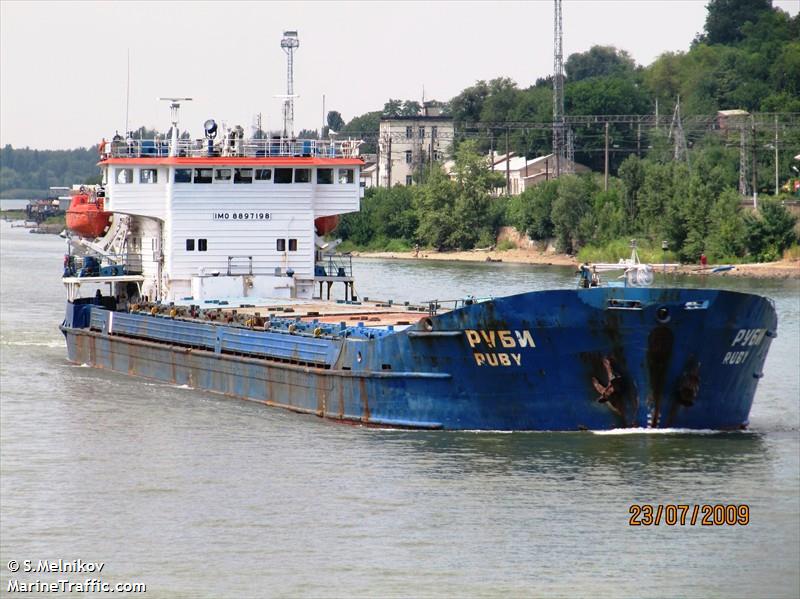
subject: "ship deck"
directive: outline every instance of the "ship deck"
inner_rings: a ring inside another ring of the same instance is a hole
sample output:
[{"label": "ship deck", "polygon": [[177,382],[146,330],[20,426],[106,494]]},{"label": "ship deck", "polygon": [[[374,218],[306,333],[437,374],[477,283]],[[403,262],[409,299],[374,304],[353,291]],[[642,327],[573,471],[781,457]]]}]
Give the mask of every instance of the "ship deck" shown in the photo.
[{"label": "ship deck", "polygon": [[[256,306],[251,305],[231,306],[218,306],[222,311],[235,309],[238,314],[253,314],[258,313],[262,316],[271,316],[287,318],[297,318],[305,322],[315,321],[332,324],[343,322],[352,325],[362,322],[367,326],[396,326],[411,325],[430,313],[427,304],[390,304],[389,302],[373,301],[352,302],[348,303],[315,299],[306,301],[300,300],[285,301]],[[436,314],[444,313],[450,310],[440,305]],[[217,306],[212,304],[201,306],[206,310]]]}]

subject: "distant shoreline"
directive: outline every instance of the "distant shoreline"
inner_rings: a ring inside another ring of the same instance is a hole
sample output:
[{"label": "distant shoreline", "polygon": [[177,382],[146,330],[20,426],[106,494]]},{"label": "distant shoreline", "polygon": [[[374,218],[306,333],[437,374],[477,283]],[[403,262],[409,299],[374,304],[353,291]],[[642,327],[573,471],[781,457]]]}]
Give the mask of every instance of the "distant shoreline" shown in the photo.
[{"label": "distant shoreline", "polygon": [[[543,253],[535,250],[514,249],[505,251],[475,250],[471,251],[443,252],[432,250],[426,251],[420,250],[418,258],[414,256],[414,252],[352,252],[353,256],[370,259],[392,259],[417,261],[426,260],[453,262],[500,262],[518,264],[570,267],[577,268],[579,263],[574,257],[566,254]],[[777,262],[738,264],[732,270],[714,274],[714,276],[741,276],[757,278],[800,278],[800,261],[781,260]],[[713,264],[701,270],[699,265],[688,264],[667,269],[667,274],[692,275],[700,276],[709,275]]]}]

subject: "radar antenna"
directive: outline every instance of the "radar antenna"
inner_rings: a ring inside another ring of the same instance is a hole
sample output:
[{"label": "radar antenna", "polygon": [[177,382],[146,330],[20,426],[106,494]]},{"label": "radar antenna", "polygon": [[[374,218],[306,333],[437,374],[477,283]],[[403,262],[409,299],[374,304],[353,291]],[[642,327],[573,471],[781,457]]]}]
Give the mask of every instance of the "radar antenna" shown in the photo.
[{"label": "radar antenna", "polygon": [[181,102],[191,101],[193,98],[185,97],[159,97],[158,100],[163,101],[169,101],[170,103],[172,128],[171,133],[170,151],[169,156],[173,157],[177,155],[178,141],[178,133],[179,111]]}]

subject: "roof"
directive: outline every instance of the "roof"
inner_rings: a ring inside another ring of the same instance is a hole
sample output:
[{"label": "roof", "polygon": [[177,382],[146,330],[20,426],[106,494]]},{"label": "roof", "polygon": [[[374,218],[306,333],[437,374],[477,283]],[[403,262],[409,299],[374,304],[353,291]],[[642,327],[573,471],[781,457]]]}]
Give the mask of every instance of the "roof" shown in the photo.
[{"label": "roof", "polygon": [[386,117],[381,117],[380,121],[448,121],[452,122],[454,120],[452,116],[430,116],[419,115],[415,116],[408,116]]},{"label": "roof", "polygon": [[112,158],[101,161],[97,164],[115,165],[152,166],[246,166],[252,166],[363,166],[364,162],[359,158],[328,158],[306,157],[286,157],[277,156],[260,158],[246,157],[173,157],[151,158]]}]

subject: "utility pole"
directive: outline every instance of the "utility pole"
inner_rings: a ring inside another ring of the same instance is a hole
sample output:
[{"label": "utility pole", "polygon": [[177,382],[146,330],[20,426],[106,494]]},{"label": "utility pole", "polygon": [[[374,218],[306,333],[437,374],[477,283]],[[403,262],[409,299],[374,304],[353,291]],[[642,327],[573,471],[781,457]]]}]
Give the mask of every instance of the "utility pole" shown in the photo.
[{"label": "utility pole", "polygon": [[778,146],[779,142],[778,127],[778,118],[777,113],[774,118],[775,120],[775,127],[774,150],[775,176],[775,195],[777,196],[779,193],[779,153]]},{"label": "utility pole", "polygon": [[658,99],[656,96],[655,103],[655,127],[658,132],[659,129],[659,108]]},{"label": "utility pole", "polygon": [[510,166],[509,143],[509,128],[506,126],[505,139],[506,168],[506,195],[510,197]]},{"label": "utility pole", "polygon": [[755,119],[751,114],[752,140],[752,181],[753,203],[754,210],[758,208],[757,193],[757,162],[756,151],[757,145]]},{"label": "utility pole", "polygon": [[391,146],[392,144],[392,140],[391,133],[389,133],[388,140],[387,163],[387,177],[388,175],[387,187],[391,189],[392,183],[392,150]]},{"label": "utility pole", "polygon": [[641,159],[641,122],[640,122],[638,123],[637,124],[637,157]]},{"label": "utility pole", "polygon": [[609,122],[606,121],[605,126],[605,157],[604,180],[604,191],[608,191],[609,177]]},{"label": "utility pole", "polygon": [[748,192],[747,187],[747,177],[746,172],[747,168],[746,145],[746,122],[744,118],[741,118],[739,123],[740,135],[739,185],[739,192],[741,196],[746,196]]},{"label": "utility pole", "polygon": [[375,187],[380,187],[380,173],[381,141],[380,130],[376,142],[376,151],[375,174]]},{"label": "utility pole", "polygon": [[491,170],[493,171],[495,170],[494,165],[495,167],[494,145],[494,139],[493,130],[490,134],[490,156]]}]

